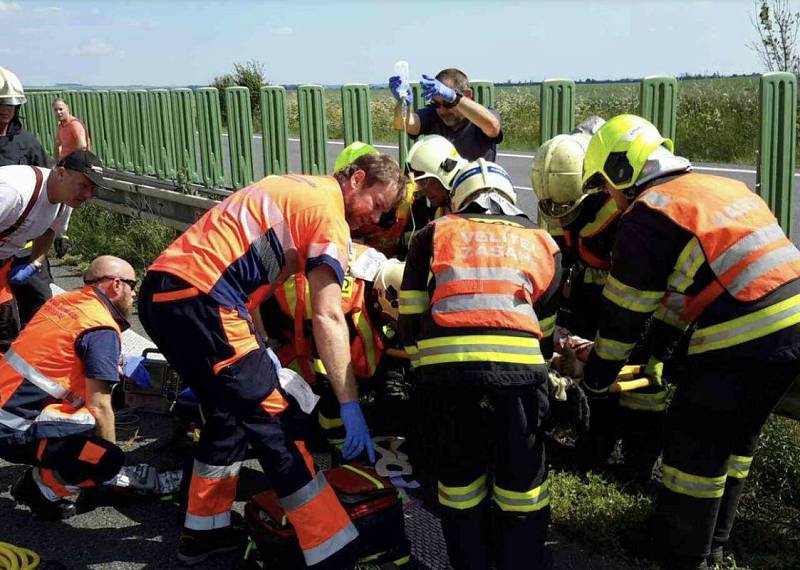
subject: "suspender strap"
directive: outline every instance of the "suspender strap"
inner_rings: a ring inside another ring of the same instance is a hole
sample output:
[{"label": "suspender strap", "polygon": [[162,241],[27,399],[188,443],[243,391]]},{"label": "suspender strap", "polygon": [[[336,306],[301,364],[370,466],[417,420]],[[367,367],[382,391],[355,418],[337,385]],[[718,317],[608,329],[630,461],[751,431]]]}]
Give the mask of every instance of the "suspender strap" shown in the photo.
[{"label": "suspender strap", "polygon": [[33,193],[28,203],[18,219],[11,226],[0,232],[0,239],[3,239],[12,234],[24,223],[37,201],[40,194],[43,182],[43,175],[41,170],[35,166],[31,166],[34,172],[36,181]]}]

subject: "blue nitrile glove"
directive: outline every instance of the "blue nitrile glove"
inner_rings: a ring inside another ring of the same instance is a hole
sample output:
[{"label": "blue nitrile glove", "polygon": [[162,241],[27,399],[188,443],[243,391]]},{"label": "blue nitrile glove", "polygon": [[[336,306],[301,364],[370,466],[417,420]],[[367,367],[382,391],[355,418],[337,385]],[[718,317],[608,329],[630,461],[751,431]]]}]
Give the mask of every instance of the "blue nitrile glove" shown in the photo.
[{"label": "blue nitrile glove", "polygon": [[346,461],[355,458],[365,450],[369,459],[370,463],[375,463],[375,452],[368,428],[359,404],[358,400],[353,400],[340,405],[340,413],[346,432],[345,441],[343,447],[343,456]]},{"label": "blue nitrile glove", "polygon": [[[392,94],[395,99],[400,103],[405,98],[406,103],[410,106],[413,104],[413,94],[410,85],[402,83],[400,76],[391,76],[389,79],[389,87]],[[403,87],[405,90],[405,94],[401,94],[400,92]]]},{"label": "blue nitrile glove", "polygon": [[420,82],[423,98],[429,102],[434,96],[438,96],[448,103],[452,103],[456,98],[456,91],[434,78],[432,78],[426,75],[422,75]]},{"label": "blue nitrile glove", "polygon": [[26,283],[39,269],[33,262],[25,265],[19,265],[11,268],[9,272],[9,282],[13,285],[20,285]]},{"label": "blue nitrile glove", "polygon": [[152,378],[144,365],[145,357],[141,356],[133,356],[123,355],[122,374],[139,386],[148,389],[153,387]]}]

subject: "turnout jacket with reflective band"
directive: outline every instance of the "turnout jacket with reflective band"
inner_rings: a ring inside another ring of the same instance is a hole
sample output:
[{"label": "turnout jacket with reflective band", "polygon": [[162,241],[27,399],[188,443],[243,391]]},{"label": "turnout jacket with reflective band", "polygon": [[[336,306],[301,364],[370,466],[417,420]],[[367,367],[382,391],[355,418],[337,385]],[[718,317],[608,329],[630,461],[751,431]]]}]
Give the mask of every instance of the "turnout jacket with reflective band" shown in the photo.
[{"label": "turnout jacket with reflective band", "polygon": [[83,333],[99,329],[111,329],[119,333],[128,325],[104,295],[89,285],[80,290],[61,294],[47,301],[37,312],[0,361],[0,441],[9,440],[19,443],[47,437],[61,437],[93,429],[96,420],[86,406],[87,399],[85,367],[76,350],[76,343]]},{"label": "turnout jacket with reflective band", "polygon": [[611,383],[633,348],[643,323],[653,313],[655,317],[649,334],[650,354],[666,360],[678,335],[689,329],[688,357],[722,362],[733,358],[772,361],[795,359],[800,355],[800,253],[781,230],[764,201],[739,182],[719,177],[691,173],[657,180],[642,192],[623,215],[614,249],[610,276],[604,289],[598,337],[585,372],[588,386],[603,390]]},{"label": "turnout jacket with reflective band", "polygon": [[[279,349],[277,353],[283,365],[296,371],[311,383],[315,382],[317,373],[326,373],[321,361],[315,354],[310,322],[312,317],[310,293],[307,279],[302,274],[297,274],[277,288],[274,296],[282,314],[288,317],[292,330],[280,335],[286,342]],[[342,306],[350,332],[351,359],[356,379],[367,379],[373,376],[382,356],[384,347],[380,330],[376,327],[368,313],[366,296],[367,284],[364,280],[355,278],[348,270],[342,285]],[[369,248],[360,244],[354,244],[352,263]],[[269,319],[271,315],[264,315]]]},{"label": "turnout jacket with reflective band", "polygon": [[560,254],[553,239],[525,217],[462,213],[437,219],[419,232],[412,242],[406,264],[399,300],[400,306],[399,332],[401,342],[412,357],[412,364],[430,371],[458,365],[460,372],[453,382],[468,381],[465,370],[475,371],[477,381],[502,384],[531,382],[531,366],[542,365],[551,355],[560,271]]},{"label": "turnout jacket with reflective band", "polygon": [[255,306],[272,293],[275,286],[294,273],[306,273],[322,263],[333,268],[341,284],[346,269],[349,244],[349,230],[345,218],[342,191],[334,178],[291,175],[267,177],[233,194],[205,214],[161,254],[148,269],[178,276],[228,308]]}]

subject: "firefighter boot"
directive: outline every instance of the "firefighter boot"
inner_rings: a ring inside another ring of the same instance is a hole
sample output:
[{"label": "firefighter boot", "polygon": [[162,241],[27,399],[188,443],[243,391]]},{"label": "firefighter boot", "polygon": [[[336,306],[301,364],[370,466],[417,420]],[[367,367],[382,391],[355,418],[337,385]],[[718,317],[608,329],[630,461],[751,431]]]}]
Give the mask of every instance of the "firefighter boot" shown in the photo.
[{"label": "firefighter boot", "polygon": [[476,507],[463,510],[458,510],[445,507],[441,509],[442,528],[451,564],[455,570],[489,570],[490,566],[489,536],[490,536],[489,520],[485,502]]}]

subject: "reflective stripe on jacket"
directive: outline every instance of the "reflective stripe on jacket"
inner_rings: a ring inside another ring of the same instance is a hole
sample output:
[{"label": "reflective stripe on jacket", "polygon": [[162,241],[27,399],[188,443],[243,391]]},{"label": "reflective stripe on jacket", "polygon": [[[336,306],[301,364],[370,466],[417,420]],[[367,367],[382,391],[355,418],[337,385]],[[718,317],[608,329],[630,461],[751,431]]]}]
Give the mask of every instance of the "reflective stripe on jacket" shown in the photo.
[{"label": "reflective stripe on jacket", "polygon": [[[0,437],[12,435],[18,440],[67,435],[92,429],[96,423],[86,404],[87,399],[85,370],[83,363],[76,353],[76,341],[85,332],[101,328],[111,329],[120,334],[120,327],[97,292],[89,285],[80,290],[63,294],[49,300],[37,312],[0,361]],[[16,403],[14,396],[22,391],[27,395]]]},{"label": "reflective stripe on jacket", "polygon": [[789,241],[765,202],[740,182],[713,176],[691,173],[653,187],[642,193],[635,202],[661,212],[696,237],[697,254],[688,253],[688,259],[702,255],[717,278],[696,295],[673,296],[671,307],[677,301],[681,303],[680,319],[687,322],[693,321],[717,298],[725,291],[738,300],[744,302],[756,301],[800,275],[800,251]]},{"label": "reflective stripe on jacket", "polygon": [[487,327],[522,331],[542,338],[542,331],[533,307],[534,302],[546,291],[555,274],[553,255],[558,249],[554,241],[545,231],[522,227],[504,219],[477,218],[449,215],[432,222],[434,226],[433,251],[431,270],[437,284],[431,300],[432,317],[438,325],[448,327]]},{"label": "reflective stripe on jacket", "polygon": [[329,261],[341,281],[346,269],[350,238],[345,216],[341,188],[334,178],[291,175],[267,177],[231,195],[206,213],[163,252],[148,269],[178,276],[225,306],[245,307],[257,305],[291,274],[305,272],[306,267]]}]

